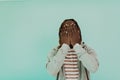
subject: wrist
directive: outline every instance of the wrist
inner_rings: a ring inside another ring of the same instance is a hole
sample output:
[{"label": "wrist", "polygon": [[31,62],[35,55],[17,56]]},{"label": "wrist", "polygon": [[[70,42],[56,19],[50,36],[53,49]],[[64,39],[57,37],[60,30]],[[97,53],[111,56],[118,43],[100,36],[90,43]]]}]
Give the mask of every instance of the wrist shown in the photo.
[{"label": "wrist", "polygon": [[74,50],[78,50],[79,49],[83,47],[78,43],[76,43],[73,47]]},{"label": "wrist", "polygon": [[85,51],[80,44],[76,43],[73,48],[76,53],[80,55],[79,56],[86,53],[85,52]]},{"label": "wrist", "polygon": [[61,49],[65,50],[69,50],[70,48],[68,44],[64,43],[63,43],[61,47]]}]

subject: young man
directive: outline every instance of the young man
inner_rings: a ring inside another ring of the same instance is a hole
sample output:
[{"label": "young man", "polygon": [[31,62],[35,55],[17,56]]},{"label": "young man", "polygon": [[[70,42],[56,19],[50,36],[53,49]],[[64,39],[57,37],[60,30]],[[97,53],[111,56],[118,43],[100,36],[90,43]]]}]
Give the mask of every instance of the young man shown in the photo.
[{"label": "young man", "polygon": [[57,47],[53,49],[52,50],[48,55],[48,60],[46,66],[48,72],[53,75],[57,77],[57,80],[89,80],[90,74],[89,76],[90,72],[95,72],[98,68],[98,62],[95,51],[91,48],[89,47],[83,42],[82,41],[81,31],[77,23],[74,19],[67,19],[63,21],[59,30],[59,44],[61,44]]}]

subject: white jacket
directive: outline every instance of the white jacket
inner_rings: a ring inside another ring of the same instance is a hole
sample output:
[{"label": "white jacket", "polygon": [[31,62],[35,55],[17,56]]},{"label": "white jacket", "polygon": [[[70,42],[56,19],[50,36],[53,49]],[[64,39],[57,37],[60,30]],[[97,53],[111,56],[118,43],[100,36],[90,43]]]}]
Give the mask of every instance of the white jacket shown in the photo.
[{"label": "white jacket", "polygon": [[[79,60],[79,64],[78,64],[80,72],[80,75],[79,80],[90,80],[89,76],[89,72],[93,72],[93,73],[97,70],[99,65],[96,55],[95,51],[86,45],[82,43],[80,44],[82,45],[76,44],[75,45],[73,48],[77,54]],[[47,70],[50,74],[55,76],[58,77],[58,80],[65,80],[65,79],[63,71],[63,66],[62,68],[64,61],[64,57],[65,59],[66,54],[70,49],[70,48],[67,44],[63,44],[61,47],[61,48],[58,49],[57,47],[53,49],[52,50],[48,55],[47,58],[47,62],[46,66]]]}]

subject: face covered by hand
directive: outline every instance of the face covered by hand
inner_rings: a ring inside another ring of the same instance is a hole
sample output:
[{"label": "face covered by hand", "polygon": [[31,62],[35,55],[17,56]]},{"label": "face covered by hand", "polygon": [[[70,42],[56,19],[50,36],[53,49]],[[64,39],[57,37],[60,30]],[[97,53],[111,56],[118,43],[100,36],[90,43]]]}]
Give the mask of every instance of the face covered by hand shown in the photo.
[{"label": "face covered by hand", "polygon": [[63,43],[64,43],[68,44],[72,49],[73,47],[76,43],[79,43],[80,44],[82,40],[81,33],[80,29],[76,21],[72,19],[68,19],[66,20],[62,23],[62,24],[60,28],[59,35],[60,40],[59,41],[61,47]]}]

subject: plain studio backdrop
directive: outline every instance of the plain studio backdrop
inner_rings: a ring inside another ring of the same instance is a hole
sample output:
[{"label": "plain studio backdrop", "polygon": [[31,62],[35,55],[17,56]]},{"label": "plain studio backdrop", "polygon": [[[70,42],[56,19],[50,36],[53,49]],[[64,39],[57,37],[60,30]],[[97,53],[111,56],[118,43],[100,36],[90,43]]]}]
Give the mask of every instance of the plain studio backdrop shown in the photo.
[{"label": "plain studio backdrop", "polygon": [[98,58],[100,64],[99,68],[97,72],[91,74],[91,79],[94,80],[120,80],[120,74],[119,76],[120,68],[120,61],[119,63],[120,57],[120,35],[120,1],[112,0],[113,1],[105,0],[100,0],[98,1],[94,0],[88,1],[72,0],[54,1],[56,0],[50,1],[52,0],[46,1],[48,0],[38,1],[19,0],[9,1],[11,0],[6,1],[2,0],[1,2],[0,0],[0,80],[55,80],[55,77],[51,76],[47,71],[46,69],[47,55],[50,51],[54,47],[58,46],[59,37],[58,36],[59,28],[64,19],[68,19],[71,18],[75,19],[78,23],[81,29],[82,33],[83,41],[94,49],[96,50]]}]

